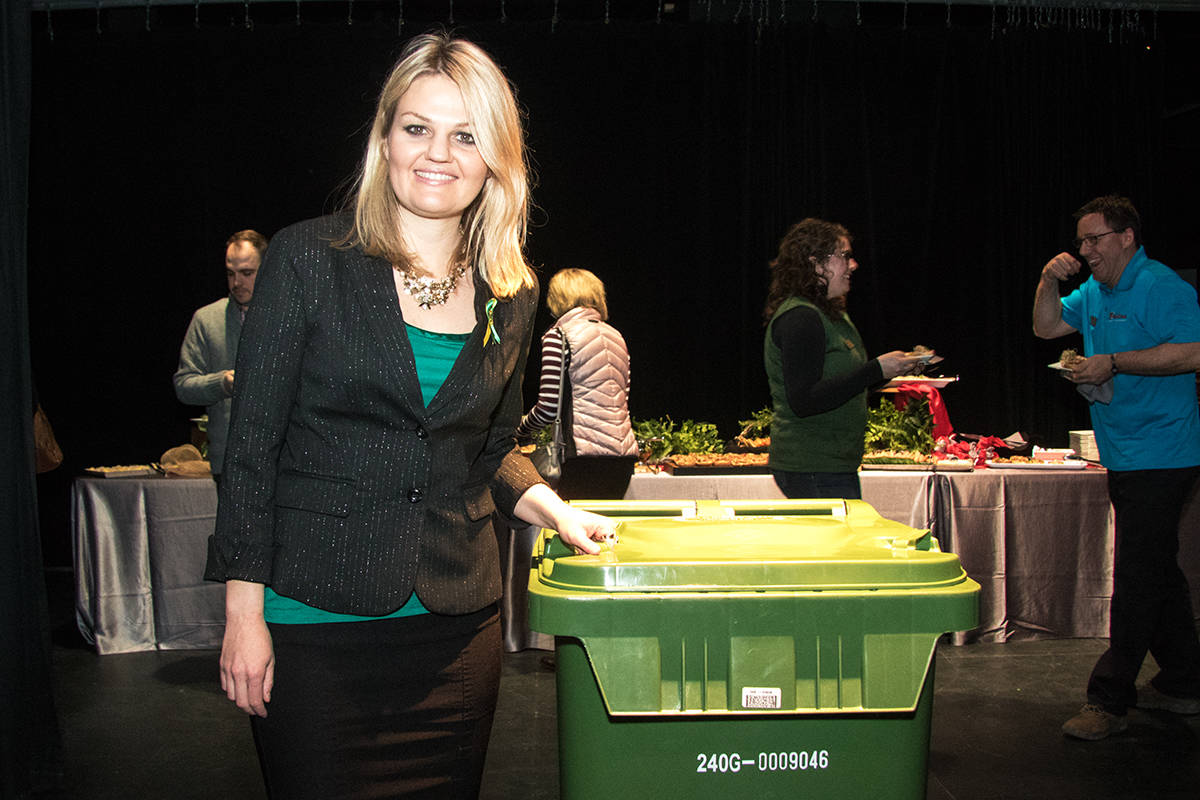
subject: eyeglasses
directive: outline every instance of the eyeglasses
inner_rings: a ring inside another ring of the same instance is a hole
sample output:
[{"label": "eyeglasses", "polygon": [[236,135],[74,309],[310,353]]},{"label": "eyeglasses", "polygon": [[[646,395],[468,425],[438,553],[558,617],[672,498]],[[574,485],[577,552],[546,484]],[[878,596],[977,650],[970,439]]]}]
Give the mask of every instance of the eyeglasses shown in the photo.
[{"label": "eyeglasses", "polygon": [[837,257],[841,257],[844,261],[848,262],[854,259],[854,255],[852,250],[845,250],[845,251],[830,253],[829,258]]},{"label": "eyeglasses", "polygon": [[1091,247],[1095,247],[1100,239],[1105,236],[1119,232],[1111,230],[1103,233],[1083,236],[1073,239],[1073,243],[1076,250],[1079,250],[1084,243]]}]

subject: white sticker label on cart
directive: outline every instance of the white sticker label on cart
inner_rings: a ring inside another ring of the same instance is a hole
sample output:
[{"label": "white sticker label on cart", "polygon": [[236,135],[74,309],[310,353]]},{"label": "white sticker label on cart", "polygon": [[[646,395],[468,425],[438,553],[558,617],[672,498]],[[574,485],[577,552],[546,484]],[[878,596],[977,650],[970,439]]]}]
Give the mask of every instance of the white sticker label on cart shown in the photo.
[{"label": "white sticker label on cart", "polygon": [[780,709],[782,705],[782,693],[780,688],[758,687],[742,687],[742,707],[748,709]]}]

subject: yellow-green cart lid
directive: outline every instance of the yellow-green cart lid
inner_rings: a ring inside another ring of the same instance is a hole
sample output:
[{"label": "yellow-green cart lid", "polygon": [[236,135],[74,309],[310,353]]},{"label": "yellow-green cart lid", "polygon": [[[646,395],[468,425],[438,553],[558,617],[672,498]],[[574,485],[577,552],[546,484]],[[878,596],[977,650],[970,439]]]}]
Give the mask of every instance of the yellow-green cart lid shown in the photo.
[{"label": "yellow-green cart lid", "polygon": [[956,555],[942,552],[929,532],[886,520],[863,501],[582,502],[574,504],[618,519],[618,541],[606,545],[598,555],[581,555],[566,547],[553,531],[544,531],[536,546],[529,582],[530,625],[534,630],[581,640],[610,714],[749,713],[744,697],[749,687],[774,687],[779,705],[765,713],[837,713],[914,709],[939,636],[945,632],[971,629],[977,624],[979,585],[966,576]]}]

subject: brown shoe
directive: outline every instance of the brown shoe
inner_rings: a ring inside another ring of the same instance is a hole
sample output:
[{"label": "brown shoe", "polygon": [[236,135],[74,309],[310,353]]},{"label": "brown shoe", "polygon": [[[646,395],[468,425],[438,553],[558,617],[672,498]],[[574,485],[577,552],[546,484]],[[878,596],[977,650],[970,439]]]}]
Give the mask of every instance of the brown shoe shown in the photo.
[{"label": "brown shoe", "polygon": [[1103,739],[1111,735],[1125,731],[1128,727],[1128,722],[1125,716],[1112,714],[1097,705],[1088,703],[1084,705],[1079,713],[1062,725],[1062,732],[1066,735],[1080,739],[1092,741]]},{"label": "brown shoe", "polygon": [[1191,715],[1200,714],[1200,699],[1168,695],[1159,691],[1151,685],[1148,684],[1138,690],[1137,707],[1143,709],[1161,710],[1182,715]]}]

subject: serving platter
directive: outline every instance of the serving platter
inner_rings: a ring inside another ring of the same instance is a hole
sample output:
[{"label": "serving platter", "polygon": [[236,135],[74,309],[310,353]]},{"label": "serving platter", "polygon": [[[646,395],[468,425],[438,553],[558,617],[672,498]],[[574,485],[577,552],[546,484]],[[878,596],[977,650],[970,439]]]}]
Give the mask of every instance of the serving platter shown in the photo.
[{"label": "serving platter", "polygon": [[715,464],[709,465],[674,466],[669,469],[671,475],[680,476],[713,475],[753,475],[770,474],[769,468],[764,464],[742,464],[738,465],[730,464]]},{"label": "serving platter", "polygon": [[863,471],[920,471],[931,472],[935,471],[935,466],[931,463],[914,463],[910,464],[900,463],[877,463],[863,462],[860,469]]},{"label": "serving platter", "polygon": [[974,470],[974,462],[963,459],[945,459],[935,463],[935,471],[960,471],[965,472]]},{"label": "serving platter", "polygon": [[118,466],[92,467],[83,469],[85,474],[95,477],[112,478],[128,478],[153,476],[161,473],[152,465],[122,465]]},{"label": "serving platter", "polygon": [[860,467],[862,471],[915,471],[938,472],[965,472],[974,470],[974,464],[967,460],[954,459],[924,463],[873,463],[865,460]]},{"label": "serving platter", "polygon": [[1003,462],[990,460],[985,463],[989,468],[1000,469],[1050,470],[1081,470],[1086,468],[1087,463],[1081,460],[1072,460],[1060,462],[1035,461],[1031,462]]}]

